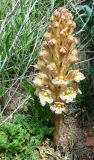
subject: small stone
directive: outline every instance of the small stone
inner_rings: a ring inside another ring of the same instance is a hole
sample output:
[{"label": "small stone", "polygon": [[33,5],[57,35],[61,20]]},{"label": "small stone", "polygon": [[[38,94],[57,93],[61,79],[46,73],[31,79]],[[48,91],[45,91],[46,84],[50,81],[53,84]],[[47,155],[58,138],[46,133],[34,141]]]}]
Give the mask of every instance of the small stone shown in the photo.
[{"label": "small stone", "polygon": [[94,145],[94,137],[87,137],[85,142],[85,146],[89,147],[93,147]]}]

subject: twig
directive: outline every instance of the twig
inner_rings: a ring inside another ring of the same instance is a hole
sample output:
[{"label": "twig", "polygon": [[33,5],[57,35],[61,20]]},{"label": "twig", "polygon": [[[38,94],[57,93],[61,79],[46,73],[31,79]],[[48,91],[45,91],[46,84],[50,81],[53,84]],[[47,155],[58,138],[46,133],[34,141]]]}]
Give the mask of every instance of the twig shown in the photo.
[{"label": "twig", "polygon": [[11,97],[10,95],[10,97],[3,109],[1,113],[2,115],[4,111],[11,100],[12,98],[15,94],[20,84],[21,83],[19,83],[14,92],[12,95]]},{"label": "twig", "polygon": [[94,57],[86,60],[84,60],[80,62],[75,63],[75,65],[78,64],[90,61],[94,59]]},{"label": "twig", "polygon": [[[79,31],[72,35],[74,36],[82,32],[83,30],[84,32],[83,28],[84,29],[90,18],[92,14],[92,11],[84,25],[83,26]],[[93,12],[93,8],[92,6],[92,10]]]},{"label": "twig", "polygon": [[5,18],[1,25],[0,34],[3,32],[5,25],[6,22],[8,18],[12,15],[20,1],[21,0],[18,0],[10,13],[7,13]]},{"label": "twig", "polygon": [[13,113],[16,113],[21,106],[31,97],[29,95],[16,109],[3,121],[2,122],[0,125],[0,126],[6,122],[11,118],[13,118],[11,117],[15,114]]},{"label": "twig", "polygon": [[[11,46],[12,47],[10,47],[8,52],[12,52],[11,51],[15,44],[19,36],[20,35],[25,23],[26,23],[29,16],[31,12],[35,5],[38,1],[36,0],[28,12],[19,30]],[[8,57],[6,55],[6,59],[4,61],[3,66],[2,64],[1,71],[3,67],[6,62]]]}]

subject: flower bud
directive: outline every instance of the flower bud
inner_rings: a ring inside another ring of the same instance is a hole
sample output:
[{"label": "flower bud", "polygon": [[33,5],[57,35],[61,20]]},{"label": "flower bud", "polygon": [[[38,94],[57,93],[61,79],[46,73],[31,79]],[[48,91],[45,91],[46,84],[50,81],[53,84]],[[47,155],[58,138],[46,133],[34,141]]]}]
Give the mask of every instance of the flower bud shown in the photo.
[{"label": "flower bud", "polygon": [[59,19],[60,17],[60,13],[57,9],[56,11],[55,9],[54,16]]},{"label": "flower bud", "polygon": [[48,43],[50,46],[55,47],[56,45],[56,39],[52,38],[54,39],[51,39]]},{"label": "flower bud", "polygon": [[51,33],[47,32],[44,34],[45,41],[46,40],[47,41],[51,40]]},{"label": "flower bud", "polygon": [[59,23],[57,22],[54,23],[54,28],[58,28],[59,27]]},{"label": "flower bud", "polygon": [[50,63],[52,64],[47,65],[47,67],[46,67],[50,73],[54,73],[56,75],[58,72],[57,68],[55,63]]},{"label": "flower bud", "polygon": [[60,55],[64,55],[67,54],[67,49],[64,47],[62,47],[59,52],[62,54]]}]

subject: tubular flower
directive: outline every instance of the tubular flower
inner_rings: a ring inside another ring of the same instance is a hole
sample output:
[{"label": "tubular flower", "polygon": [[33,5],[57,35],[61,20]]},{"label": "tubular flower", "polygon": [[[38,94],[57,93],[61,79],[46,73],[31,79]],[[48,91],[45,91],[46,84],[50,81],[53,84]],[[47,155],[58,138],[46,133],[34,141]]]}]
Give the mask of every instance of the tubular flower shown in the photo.
[{"label": "tubular flower", "polygon": [[80,82],[80,81],[85,79],[85,76],[80,72],[78,71],[80,70],[71,70],[70,72],[69,70],[68,77],[71,81]]},{"label": "tubular flower", "polygon": [[76,28],[76,24],[73,20],[73,17],[71,13],[66,9],[61,7],[61,8],[55,10],[55,11],[52,16],[47,30],[45,34],[44,35],[44,40],[40,50],[37,65],[35,65],[35,67],[39,72],[39,73],[35,78],[33,82],[36,88],[36,93],[40,100],[40,102],[43,106],[47,103],[49,103],[50,107],[51,110],[57,114],[61,114],[62,112],[66,112],[66,103],[68,103],[73,102],[76,97],[77,94],[82,92],[79,90],[78,86],[78,82],[86,78],[85,77],[79,70],[73,70],[72,67],[79,60],[78,55],[77,47],[76,46],[78,42],[77,38],[73,36],[74,29]]},{"label": "tubular flower", "polygon": [[51,91],[49,90],[41,90],[43,91],[38,91],[37,94],[39,97],[41,105],[44,106],[46,105],[46,102],[49,102],[47,103],[52,104],[53,103],[53,99],[51,95]]},{"label": "tubular flower", "polygon": [[67,112],[67,109],[65,107],[63,102],[56,102],[52,105],[51,105],[50,109],[54,112],[56,113],[54,114],[61,114],[63,112]]},{"label": "tubular flower", "polygon": [[43,87],[49,85],[47,84],[51,84],[50,83],[49,79],[46,74],[40,73],[38,76],[37,75],[33,81],[34,85],[37,87]]},{"label": "tubular flower", "polygon": [[71,87],[67,87],[64,92],[61,93],[60,98],[67,103],[73,102],[76,97],[77,93],[81,93],[80,89],[75,90]]}]

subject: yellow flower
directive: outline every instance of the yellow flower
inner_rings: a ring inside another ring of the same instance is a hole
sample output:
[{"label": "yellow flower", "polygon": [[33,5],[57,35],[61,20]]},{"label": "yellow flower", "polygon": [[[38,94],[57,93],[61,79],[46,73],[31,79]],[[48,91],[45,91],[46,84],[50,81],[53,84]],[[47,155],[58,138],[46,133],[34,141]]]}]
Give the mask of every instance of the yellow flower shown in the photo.
[{"label": "yellow flower", "polygon": [[56,85],[64,85],[62,84],[66,85],[70,82],[66,79],[66,77],[62,75],[59,75],[59,76],[53,79],[52,78],[52,83]]},{"label": "yellow flower", "polygon": [[64,91],[60,94],[60,98],[67,103],[74,102],[72,101],[76,98],[77,92],[75,90],[74,91],[72,87],[67,87],[65,91]]},{"label": "yellow flower", "polygon": [[37,93],[37,94],[39,97],[41,105],[44,106],[46,105],[46,101],[47,102],[50,104],[54,103],[53,102],[53,98],[51,96],[51,91],[49,90],[43,90]]},{"label": "yellow flower", "polygon": [[56,102],[52,105],[51,105],[50,109],[54,112],[56,113],[54,114],[62,114],[62,112],[66,112],[67,111],[65,107],[64,108],[64,103],[62,102]]}]

